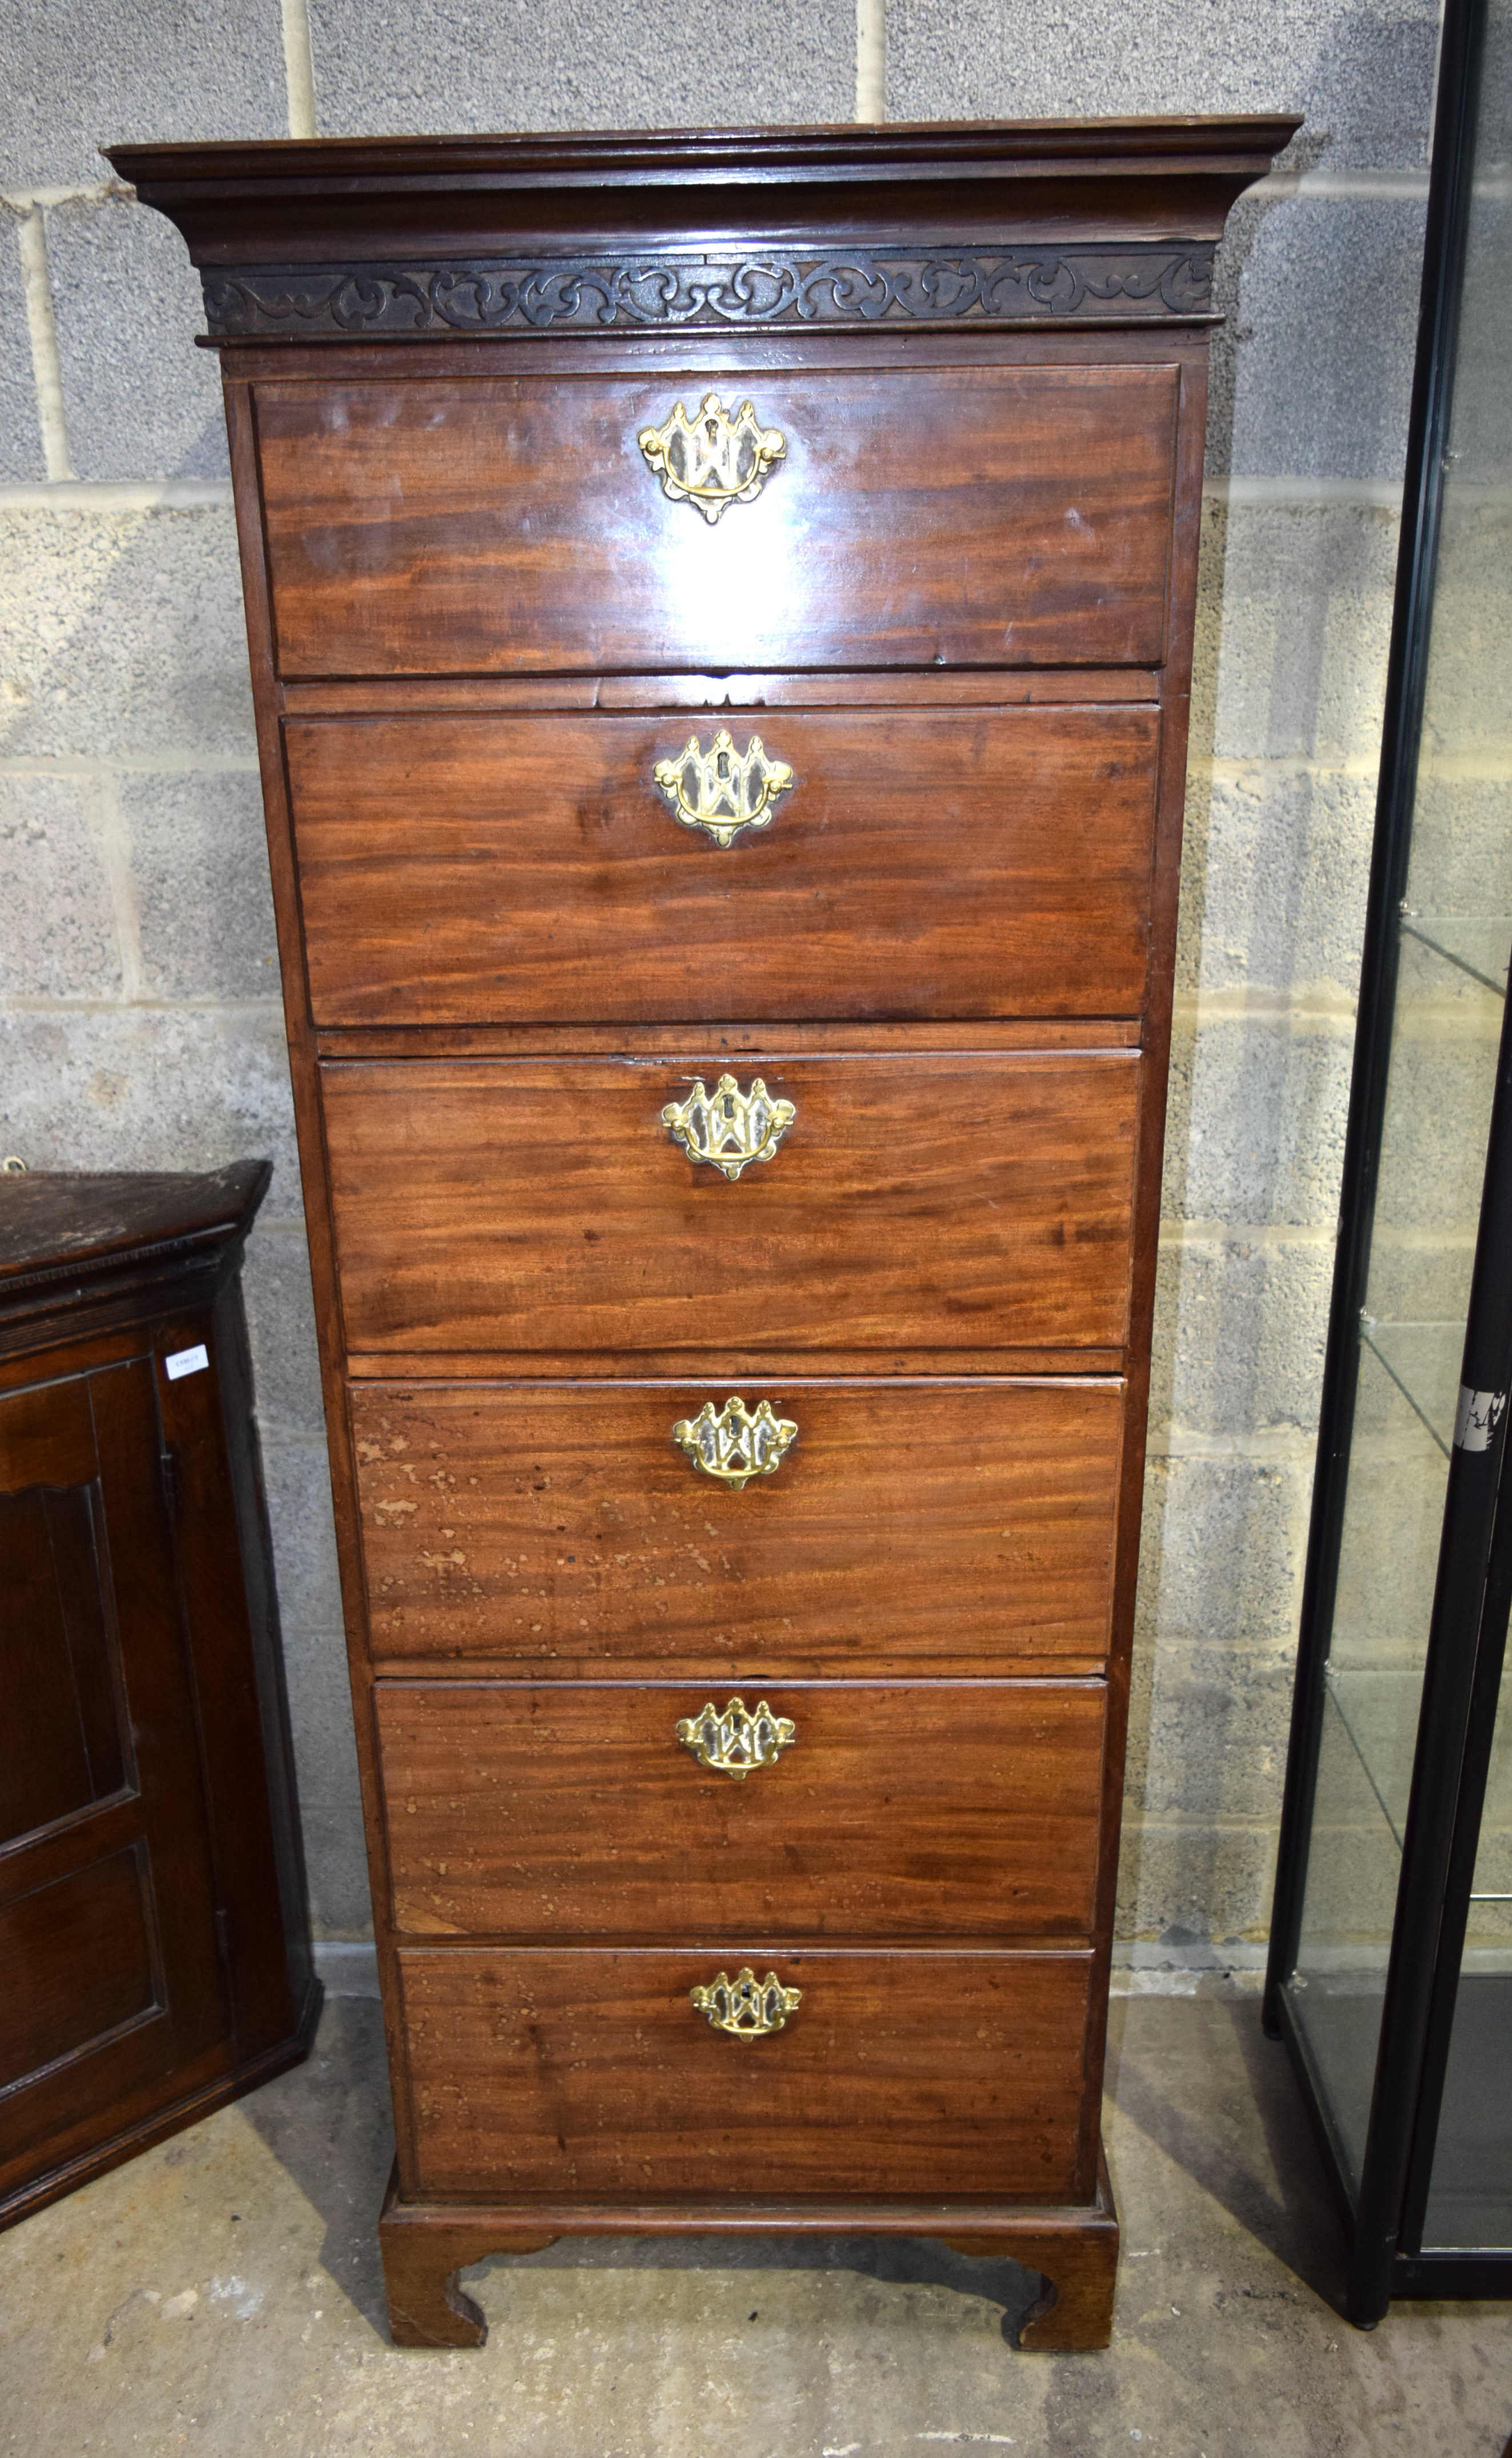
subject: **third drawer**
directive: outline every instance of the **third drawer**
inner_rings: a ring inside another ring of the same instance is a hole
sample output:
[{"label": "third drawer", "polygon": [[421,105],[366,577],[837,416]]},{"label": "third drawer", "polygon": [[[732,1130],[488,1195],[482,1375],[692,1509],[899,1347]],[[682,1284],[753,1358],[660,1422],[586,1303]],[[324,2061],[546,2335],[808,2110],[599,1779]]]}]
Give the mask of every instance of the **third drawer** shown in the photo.
[{"label": "third drawer", "polygon": [[[694,1678],[906,1673],[1100,1672],[1108,1645],[1125,1386],[1110,1379],[876,1378],[849,1381],[353,1385],[350,1403],[372,1649],[380,1665],[428,1670],[491,1661],[535,1678],[691,1671]],[[798,1428],[777,1468],[735,1491],[694,1468],[673,1430],[734,1397]]]},{"label": "third drawer", "polygon": [[355,1352],[713,1352],[1121,1346],[1127,1337],[1139,1058],[1132,1051],[741,1060],[735,1086],[749,1096],[756,1077],[797,1112],[774,1155],[729,1182],[715,1166],[692,1163],[662,1122],[663,1109],[686,1102],[696,1080],[717,1094],[720,1055],[654,1062],[602,1058],[327,1063],[321,1088],[347,1346]]},{"label": "third drawer", "polygon": [[[642,1940],[748,1929],[783,1940],[1082,1939],[1091,1934],[1106,1701],[1102,1683],[984,1682],[742,1684],[745,1717],[771,1711],[756,1745],[727,1686],[383,1682],[375,1694],[397,1929],[413,1936]],[[769,1757],[735,1776],[710,1760],[764,1750]]]}]

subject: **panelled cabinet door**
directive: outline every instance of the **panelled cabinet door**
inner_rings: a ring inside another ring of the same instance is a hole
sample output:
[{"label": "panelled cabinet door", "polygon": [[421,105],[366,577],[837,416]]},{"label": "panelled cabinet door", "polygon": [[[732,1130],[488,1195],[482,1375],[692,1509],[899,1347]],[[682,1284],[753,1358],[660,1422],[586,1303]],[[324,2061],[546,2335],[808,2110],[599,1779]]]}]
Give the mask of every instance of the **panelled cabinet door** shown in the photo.
[{"label": "panelled cabinet door", "polygon": [[205,1813],[197,1780],[195,1715],[164,1493],[151,1359],[0,1399],[0,2194],[27,2171],[41,2141],[60,2160],[90,2148],[105,2107],[119,2124],[159,2103],[164,2075],[176,2071],[183,2089],[212,2077],[231,2062],[230,2017],[218,1948]]}]

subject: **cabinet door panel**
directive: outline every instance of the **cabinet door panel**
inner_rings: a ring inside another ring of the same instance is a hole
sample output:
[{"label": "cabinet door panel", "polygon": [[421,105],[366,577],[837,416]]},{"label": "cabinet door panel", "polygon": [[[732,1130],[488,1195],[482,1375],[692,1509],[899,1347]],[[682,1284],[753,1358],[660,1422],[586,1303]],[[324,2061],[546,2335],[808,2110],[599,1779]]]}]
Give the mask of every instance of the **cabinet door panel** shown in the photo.
[{"label": "cabinet door panel", "polygon": [[151,1357],[0,1399],[0,1535],[10,1599],[23,1593],[36,1611],[7,1617],[0,1656],[0,1726],[29,1738],[37,1755],[0,1853],[0,1963],[10,1984],[0,2001],[0,2198],[46,2166],[61,2168],[162,2103],[166,2076],[176,2096],[230,2066],[234,2052],[217,1928],[195,1707],[159,1465],[160,1442]]}]

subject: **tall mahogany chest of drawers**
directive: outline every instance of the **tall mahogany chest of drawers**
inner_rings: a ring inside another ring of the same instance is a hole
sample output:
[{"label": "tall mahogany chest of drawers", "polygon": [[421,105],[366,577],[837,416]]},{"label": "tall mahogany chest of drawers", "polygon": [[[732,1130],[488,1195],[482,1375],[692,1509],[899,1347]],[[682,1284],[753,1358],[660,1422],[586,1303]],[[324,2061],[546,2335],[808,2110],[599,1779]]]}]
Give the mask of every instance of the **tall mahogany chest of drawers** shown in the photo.
[{"label": "tall mahogany chest of drawers", "polygon": [[483,2326],[451,2277],[466,2261],[583,2231],[878,2231],[1015,2255],[1050,2281],[1025,2343],[1093,2346],[1108,2334],[1117,2232],[1098,2150],[1102,2055],[1141,1484],[1214,247],[1226,211],[1296,124],[1257,118],[116,149],[111,159],[188,238],[224,369],[289,1032],[311,1232],[398,2135],[383,2236],[396,2338],[461,2345]]}]

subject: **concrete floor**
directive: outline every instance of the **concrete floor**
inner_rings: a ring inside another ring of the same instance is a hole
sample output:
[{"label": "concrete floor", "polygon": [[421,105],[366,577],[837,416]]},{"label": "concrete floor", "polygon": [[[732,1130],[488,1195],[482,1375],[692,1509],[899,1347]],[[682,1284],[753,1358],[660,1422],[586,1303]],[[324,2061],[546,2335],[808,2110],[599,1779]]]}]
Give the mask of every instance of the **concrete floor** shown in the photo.
[{"label": "concrete floor", "polygon": [[1114,2343],[1107,2354],[1057,2359],[1014,2352],[1003,2330],[1034,2293],[1025,2274],[965,2263],[934,2247],[790,2246],[734,2256],[712,2241],[677,2248],[562,2243],[524,2262],[483,2265],[470,2282],[491,2323],[482,2353],[406,2353],[386,2344],[372,2226],[390,2156],[377,2006],[349,1998],[329,2005],[310,2064],[0,2238],[0,2450],[33,2457],[188,2449],[208,2458],[926,2458],[932,2445],[1121,2458],[1501,2458],[1512,2426],[1512,2340],[1506,2304],[1398,2305],[1375,2335],[1357,2334],[1330,2309],[1342,2246],[1281,2052],[1262,2040],[1255,1995],[1207,1982],[1188,1997],[1139,1996],[1115,2002],[1108,2149],[1126,2233]]}]

